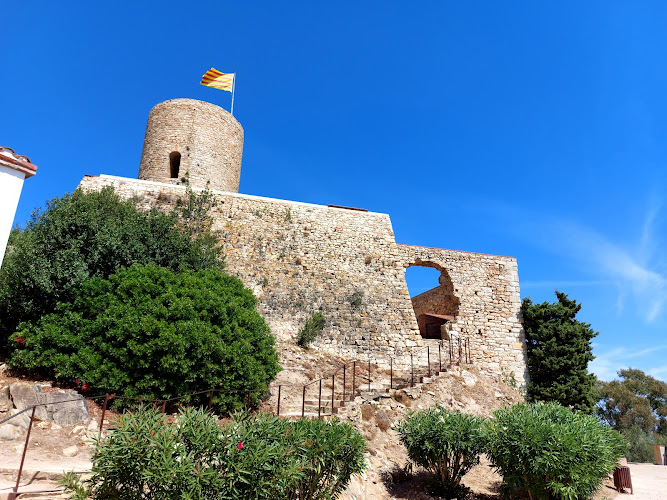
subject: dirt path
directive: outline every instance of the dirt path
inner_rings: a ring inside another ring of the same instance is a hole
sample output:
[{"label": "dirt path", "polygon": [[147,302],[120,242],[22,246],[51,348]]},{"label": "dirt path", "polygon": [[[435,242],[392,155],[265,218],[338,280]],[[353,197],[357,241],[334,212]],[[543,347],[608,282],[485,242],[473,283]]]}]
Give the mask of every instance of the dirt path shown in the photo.
[{"label": "dirt path", "polygon": [[[629,463],[632,482],[634,490],[634,495],[630,495],[627,491],[627,496],[628,500],[667,500],[667,466],[663,466],[643,463]],[[621,500],[627,497],[625,493],[616,496],[616,500]]]}]

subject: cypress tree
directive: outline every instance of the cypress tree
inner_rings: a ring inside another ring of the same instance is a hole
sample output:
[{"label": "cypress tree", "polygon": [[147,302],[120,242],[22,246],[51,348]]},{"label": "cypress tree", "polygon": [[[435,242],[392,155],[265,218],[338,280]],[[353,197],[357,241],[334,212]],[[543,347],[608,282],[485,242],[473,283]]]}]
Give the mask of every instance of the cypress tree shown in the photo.
[{"label": "cypress tree", "polygon": [[530,380],[528,387],[528,398],[532,401],[552,401],[590,413],[595,403],[596,396],[595,389],[596,377],[588,372],[588,363],[594,359],[592,352],[591,339],[598,334],[587,324],[575,319],[582,306],[574,300],[569,300],[566,294],[556,291],[558,301],[554,303],[533,304],[530,298],[523,298],[522,309],[526,339]]}]

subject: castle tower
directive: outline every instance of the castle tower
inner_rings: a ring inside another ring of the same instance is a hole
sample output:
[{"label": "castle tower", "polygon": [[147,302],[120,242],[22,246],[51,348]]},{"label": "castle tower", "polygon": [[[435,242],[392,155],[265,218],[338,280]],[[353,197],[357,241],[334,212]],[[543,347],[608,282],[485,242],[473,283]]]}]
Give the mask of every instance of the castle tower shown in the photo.
[{"label": "castle tower", "polygon": [[211,189],[238,193],[243,146],[244,131],[241,125],[230,113],[218,106],[206,102],[190,99],[175,99],[158,103],[149,114],[138,179],[162,182],[177,182],[189,171],[190,183],[192,187],[205,187],[208,180]]}]

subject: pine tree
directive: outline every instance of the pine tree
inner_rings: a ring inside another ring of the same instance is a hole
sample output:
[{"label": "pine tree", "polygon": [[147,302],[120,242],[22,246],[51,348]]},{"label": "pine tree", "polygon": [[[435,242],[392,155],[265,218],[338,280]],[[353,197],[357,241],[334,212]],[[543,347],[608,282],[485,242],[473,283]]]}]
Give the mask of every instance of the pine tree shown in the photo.
[{"label": "pine tree", "polygon": [[531,401],[554,401],[589,413],[592,412],[596,397],[595,387],[596,377],[588,372],[588,363],[594,359],[592,352],[591,339],[597,335],[590,325],[574,319],[582,306],[575,301],[568,299],[566,294],[556,291],[558,302],[535,304],[528,298],[523,298],[522,309],[526,338],[530,381],[528,385],[528,396]]}]

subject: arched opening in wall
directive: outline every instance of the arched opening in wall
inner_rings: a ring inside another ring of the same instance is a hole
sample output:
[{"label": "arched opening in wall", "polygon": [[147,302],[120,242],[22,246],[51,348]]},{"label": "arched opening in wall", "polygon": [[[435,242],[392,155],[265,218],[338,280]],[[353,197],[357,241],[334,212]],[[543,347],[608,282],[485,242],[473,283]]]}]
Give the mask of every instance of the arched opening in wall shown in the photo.
[{"label": "arched opening in wall", "polygon": [[448,324],[454,321],[458,313],[460,299],[455,295],[452,281],[446,269],[435,262],[417,260],[406,268],[406,281],[411,298],[413,308],[422,338],[429,339],[437,339],[448,338]]},{"label": "arched opening in wall", "polygon": [[170,178],[177,179],[179,175],[180,166],[181,158],[181,154],[175,150],[174,152],[170,153],[169,157],[170,167]]}]

